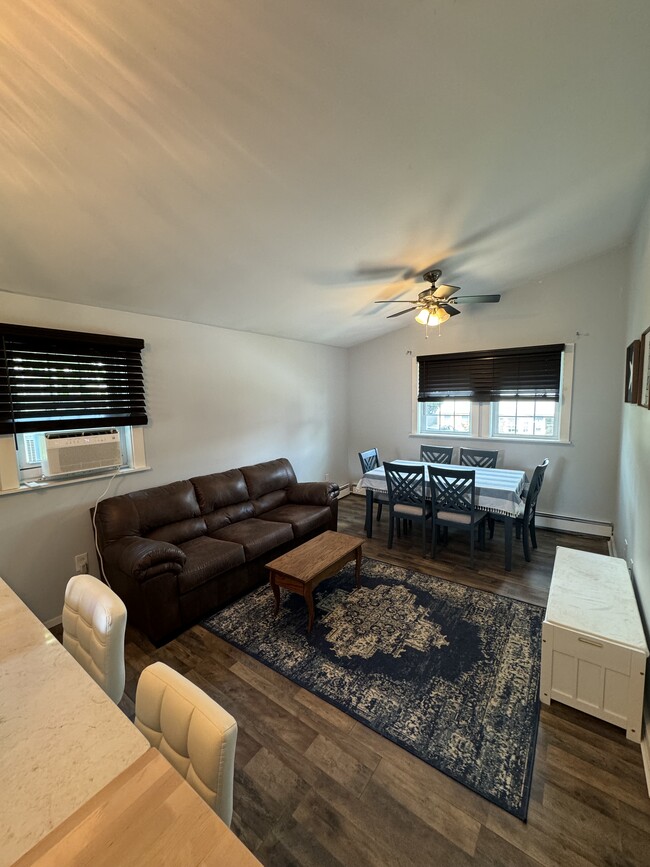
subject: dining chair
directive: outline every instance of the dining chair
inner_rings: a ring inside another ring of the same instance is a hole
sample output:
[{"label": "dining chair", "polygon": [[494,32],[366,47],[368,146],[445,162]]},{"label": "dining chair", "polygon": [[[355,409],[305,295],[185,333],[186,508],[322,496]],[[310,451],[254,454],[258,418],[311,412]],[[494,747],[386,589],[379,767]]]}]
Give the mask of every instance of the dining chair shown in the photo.
[{"label": "dining chair", "polygon": [[420,448],[420,460],[430,463],[445,464],[451,464],[453,455],[453,447],[430,445],[422,444]]},{"label": "dining chair", "polygon": [[146,667],[141,673],[136,690],[135,713],[135,725],[185,779],[228,826],[232,823],[234,763],[237,734],[237,723],[233,716],[224,709],[195,684],[162,662],[156,662]]},{"label": "dining chair", "polygon": [[524,556],[526,561],[530,563],[530,542],[533,548],[537,548],[535,525],[536,504],[542,485],[545,472],[549,464],[549,459],[545,458],[542,463],[535,468],[530,485],[526,494],[523,515],[515,519],[515,523],[518,538],[522,530]]},{"label": "dining chair", "polygon": [[408,467],[404,465],[384,462],[384,466],[388,491],[389,520],[388,549],[392,548],[395,523],[397,520],[398,536],[400,535],[399,523],[401,519],[422,523],[422,537],[423,557],[426,556],[426,523],[431,518],[432,514],[430,501],[426,498],[424,466]]},{"label": "dining chair", "polygon": [[[379,467],[380,463],[378,451],[375,447],[358,453],[361,466],[362,474]],[[388,503],[388,498],[386,494],[376,491],[372,491],[373,503],[377,503],[377,520],[380,520],[382,512],[383,505]]]},{"label": "dining chair", "polygon": [[115,703],[119,703],[124,692],[125,680],[124,643],[127,614],[125,604],[114,591],[101,581],[88,574],[74,575],[67,583],[62,614],[63,636],[63,645],[67,650]]},{"label": "dining chair", "polygon": [[460,447],[459,465],[466,466],[484,468],[495,468],[497,463],[498,455],[498,450],[480,450]]},{"label": "dining chair", "polygon": [[474,545],[475,531],[478,527],[481,549],[485,548],[485,534],[486,512],[476,512],[475,469],[440,469],[428,466],[428,473],[432,507],[432,518],[433,522],[431,552],[434,559],[439,528],[444,527],[446,531],[450,527],[467,530],[470,534],[470,567],[474,568]]}]

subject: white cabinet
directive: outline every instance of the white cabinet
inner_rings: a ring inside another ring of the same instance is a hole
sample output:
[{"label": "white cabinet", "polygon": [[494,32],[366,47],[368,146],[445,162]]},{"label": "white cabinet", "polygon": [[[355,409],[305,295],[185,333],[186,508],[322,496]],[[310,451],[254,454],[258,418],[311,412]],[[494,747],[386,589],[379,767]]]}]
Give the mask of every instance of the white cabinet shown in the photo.
[{"label": "white cabinet", "polygon": [[549,704],[554,699],[626,729],[627,737],[636,742],[641,741],[645,670],[648,651],[630,577],[624,560],[558,546],[545,618],[542,628],[542,651],[540,697],[542,703]]}]

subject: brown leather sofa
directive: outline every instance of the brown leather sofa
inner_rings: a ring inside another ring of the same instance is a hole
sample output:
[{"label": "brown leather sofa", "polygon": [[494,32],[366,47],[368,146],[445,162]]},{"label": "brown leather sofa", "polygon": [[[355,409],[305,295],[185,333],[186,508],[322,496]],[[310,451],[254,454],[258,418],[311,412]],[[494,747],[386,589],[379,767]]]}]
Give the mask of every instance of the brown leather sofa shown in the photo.
[{"label": "brown leather sofa", "polygon": [[109,584],[126,603],[129,621],[142,631],[158,646],[211,612],[257,586],[268,578],[264,564],[321,532],[337,529],[338,485],[330,483],[298,483],[289,460],[281,459],[207,475],[106,499],[98,504],[96,511],[97,545]]}]

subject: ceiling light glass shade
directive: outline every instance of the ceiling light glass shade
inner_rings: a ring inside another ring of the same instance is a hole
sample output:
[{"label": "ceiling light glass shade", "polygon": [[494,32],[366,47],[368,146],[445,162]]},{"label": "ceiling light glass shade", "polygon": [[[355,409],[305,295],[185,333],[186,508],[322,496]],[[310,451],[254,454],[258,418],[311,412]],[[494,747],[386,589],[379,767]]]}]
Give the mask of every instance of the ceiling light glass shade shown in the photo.
[{"label": "ceiling light glass shade", "polygon": [[431,326],[440,324],[446,321],[450,318],[450,314],[444,309],[437,307],[431,308],[422,308],[415,318],[418,323],[425,325]]}]

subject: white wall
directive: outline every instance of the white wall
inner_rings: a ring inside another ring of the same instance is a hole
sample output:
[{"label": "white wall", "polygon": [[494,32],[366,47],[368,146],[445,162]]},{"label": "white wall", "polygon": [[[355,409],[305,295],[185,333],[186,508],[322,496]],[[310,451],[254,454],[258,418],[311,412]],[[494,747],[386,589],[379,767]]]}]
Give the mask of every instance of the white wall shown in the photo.
[{"label": "white wall", "polygon": [[[626,558],[632,567],[646,629],[650,630],[650,410],[621,402],[622,422],[622,436],[620,482],[618,497],[618,517],[615,535],[617,554]],[[628,345],[650,326],[650,199],[638,229],[632,252],[629,302],[624,345]],[[650,691],[647,690],[646,701],[650,710]]]},{"label": "white wall", "polygon": [[[347,350],[159,318],[39,299],[0,292],[0,320],[35,326],[102,332],[145,339],[144,363],[149,419],[145,434],[147,461],[152,471],[116,479],[111,486],[110,496],[198,475],[283,456],[291,460],[299,479],[347,481]],[[88,510],[107,485],[105,479],[61,487],[0,496],[0,575],[45,622],[60,615],[65,583],[74,570],[73,554],[89,551],[91,571],[97,569]]]},{"label": "white wall", "polygon": [[[540,498],[539,510],[556,515],[600,521],[613,521],[615,515],[620,427],[620,413],[624,374],[624,318],[621,314],[627,289],[629,248],[622,248],[563,269],[535,282],[504,292],[499,305],[463,306],[461,314],[436,329],[429,329],[429,338],[425,340],[425,329],[409,317],[410,325],[389,335],[350,349],[350,430],[349,471],[351,480],[359,478],[358,450],[378,446],[382,460],[417,457],[423,438],[411,438],[411,356],[419,355],[557,343],[576,342],[571,444],[501,443],[500,466],[524,468],[530,472],[546,455],[551,459]],[[379,315],[386,315],[388,308],[378,307]],[[438,441],[447,444],[459,443],[451,439]],[[471,287],[465,285],[464,291],[471,295]]]}]

